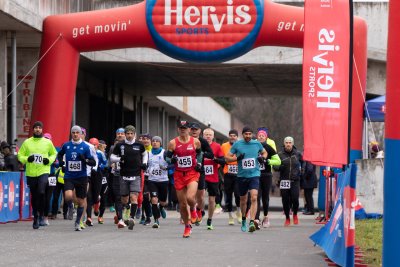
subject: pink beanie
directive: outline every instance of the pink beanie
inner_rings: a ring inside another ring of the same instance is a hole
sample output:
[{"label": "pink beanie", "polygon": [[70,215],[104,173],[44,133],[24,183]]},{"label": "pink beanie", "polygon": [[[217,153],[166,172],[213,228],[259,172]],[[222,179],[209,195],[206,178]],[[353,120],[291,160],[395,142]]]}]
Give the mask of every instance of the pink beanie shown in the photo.
[{"label": "pink beanie", "polygon": [[257,136],[260,134],[264,134],[267,138],[268,136],[268,135],[266,131],[262,130],[260,130],[259,132],[258,130]]}]

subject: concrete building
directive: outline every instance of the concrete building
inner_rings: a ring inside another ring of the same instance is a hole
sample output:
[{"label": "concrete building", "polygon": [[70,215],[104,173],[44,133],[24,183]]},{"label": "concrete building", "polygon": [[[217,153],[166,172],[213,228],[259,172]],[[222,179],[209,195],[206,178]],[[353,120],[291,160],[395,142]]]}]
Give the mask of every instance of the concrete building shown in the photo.
[{"label": "concrete building", "polygon": [[[75,105],[74,122],[89,128],[89,136],[94,135],[110,141],[116,128],[129,123],[136,125],[139,131],[162,135],[165,141],[175,135],[175,122],[177,118],[182,117],[199,121],[205,126],[209,124],[216,130],[219,139],[223,139],[231,127],[240,128],[242,124],[210,97],[219,96],[267,97],[269,95],[301,95],[302,64],[302,49],[278,47],[264,47],[258,48],[239,58],[223,64],[210,64],[200,65],[183,63],[168,57],[155,50],[140,48],[81,53],[81,58]],[[11,141],[16,137],[21,141],[27,135],[36,74],[43,19],[49,15],[77,12],[109,8],[134,4],[141,1],[112,1],[90,0],[80,1],[62,0],[58,1],[46,0],[27,1],[21,0],[2,0],[0,6],[0,139]],[[368,95],[385,94],[386,52],[388,1],[364,1],[354,0],[354,14],[366,18],[368,25],[368,72],[367,91]],[[276,1],[284,4],[301,6],[305,3],[300,0],[281,0]],[[64,120],[60,114],[60,124]]]}]

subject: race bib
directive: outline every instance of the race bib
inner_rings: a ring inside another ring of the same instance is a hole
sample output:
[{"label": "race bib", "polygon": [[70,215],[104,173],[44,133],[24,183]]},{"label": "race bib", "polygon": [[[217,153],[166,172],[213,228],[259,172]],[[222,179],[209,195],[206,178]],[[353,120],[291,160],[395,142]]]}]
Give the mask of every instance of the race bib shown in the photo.
[{"label": "race bib", "polygon": [[102,184],[107,184],[107,180],[106,177],[102,177]]},{"label": "race bib", "polygon": [[178,161],[177,159],[177,164],[179,168],[184,168],[191,167],[192,165],[192,160],[191,156],[186,156],[184,157],[177,157]]},{"label": "race bib", "polygon": [[137,177],[136,176],[132,176],[126,177],[128,176],[123,176],[123,180],[130,181],[135,181]]},{"label": "race bib", "polygon": [[280,183],[280,189],[289,189],[291,188],[291,184],[290,180],[281,180]]},{"label": "race bib", "polygon": [[264,163],[260,164],[259,170],[260,169],[261,170],[265,170],[265,164]]},{"label": "race bib", "polygon": [[214,174],[213,165],[205,165],[204,167],[205,175],[212,175]]},{"label": "race bib", "polygon": [[56,177],[54,176],[49,176],[48,179],[49,186],[56,186]]},{"label": "race bib", "polygon": [[162,170],[160,169],[152,169],[151,171],[151,175],[154,176],[161,176],[162,174]]},{"label": "race bib", "polygon": [[250,158],[246,159],[243,159],[242,162],[242,168],[245,169],[250,169],[255,168],[256,164],[255,166],[255,158]]},{"label": "race bib", "polygon": [[33,153],[34,159],[33,163],[36,164],[43,164],[43,156],[39,154],[34,154]]},{"label": "race bib", "polygon": [[237,174],[238,172],[238,166],[236,165],[228,165],[228,173],[233,174]]},{"label": "race bib", "polygon": [[82,162],[80,161],[69,161],[68,164],[68,170],[71,172],[78,172],[82,170],[82,164],[81,166]]}]

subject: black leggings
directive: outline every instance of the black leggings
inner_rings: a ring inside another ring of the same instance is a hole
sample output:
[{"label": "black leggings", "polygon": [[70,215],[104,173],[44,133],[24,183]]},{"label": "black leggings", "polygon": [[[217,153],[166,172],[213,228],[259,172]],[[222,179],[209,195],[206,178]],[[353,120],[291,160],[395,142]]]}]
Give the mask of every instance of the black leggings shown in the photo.
[{"label": "black leggings", "polygon": [[[59,207],[59,202],[60,194],[64,195],[64,184],[62,184],[57,181],[56,187],[55,188],[53,192],[53,199],[52,206],[52,210],[51,212],[53,216],[57,215]],[[67,214],[68,206],[66,202],[64,200],[63,211],[63,215],[65,215]]]},{"label": "black leggings", "polygon": [[46,187],[48,184],[48,174],[43,174],[37,177],[28,177],[27,175],[27,183],[30,190],[32,206],[32,213],[35,219],[36,219],[40,216],[44,216],[45,204],[45,197]]},{"label": "black leggings", "polygon": [[92,205],[96,203],[98,203],[100,194],[102,177],[101,172],[96,171],[92,170],[91,175],[89,180],[88,178],[89,184],[89,186],[87,194],[87,218],[91,218],[92,212]]},{"label": "black leggings", "polygon": [[262,201],[263,210],[264,216],[268,216],[269,202],[270,198],[269,195],[272,183],[272,175],[273,174],[269,173],[263,176],[260,176],[260,185],[258,193],[258,206],[256,215],[256,219],[259,219],[260,215],[260,209],[261,211],[260,202]]},{"label": "black leggings", "polygon": [[299,206],[299,192],[300,190],[299,181],[292,181],[291,184],[291,188],[289,189],[281,189],[282,202],[285,215],[287,219],[289,219],[290,209],[292,209],[294,215],[297,215],[298,210]]},{"label": "black leggings", "polygon": [[236,207],[240,210],[240,200],[239,191],[236,180],[236,175],[229,174],[225,174],[224,177],[224,190],[226,195],[225,196],[225,203],[226,203],[225,207],[227,212],[232,212],[233,207],[232,206],[232,194],[234,194]]},{"label": "black leggings", "polygon": [[103,217],[104,211],[105,213],[106,205],[106,197],[108,193],[108,184],[106,183],[104,184],[102,184],[100,192],[100,202],[99,217]]},{"label": "black leggings", "polygon": [[45,199],[44,212],[44,216],[47,217],[50,211],[51,207],[51,198],[54,190],[56,186],[49,186],[49,184],[47,184],[45,191]]}]

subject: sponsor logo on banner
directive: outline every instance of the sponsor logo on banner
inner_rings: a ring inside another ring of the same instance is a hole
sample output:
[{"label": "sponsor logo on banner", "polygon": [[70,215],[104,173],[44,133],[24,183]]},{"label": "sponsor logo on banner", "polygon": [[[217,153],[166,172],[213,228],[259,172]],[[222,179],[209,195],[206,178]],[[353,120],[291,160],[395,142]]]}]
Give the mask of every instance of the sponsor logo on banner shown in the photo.
[{"label": "sponsor logo on banner", "polygon": [[4,198],[3,185],[1,181],[0,182],[0,211],[2,210],[3,206]]},{"label": "sponsor logo on banner", "polygon": [[263,18],[263,0],[257,0],[148,0],[146,3],[146,19],[149,30],[159,50],[170,56],[184,61],[195,62],[225,61],[237,57],[246,53],[252,48],[262,24]]},{"label": "sponsor logo on banner", "polygon": [[10,211],[12,211],[14,207],[15,197],[15,186],[13,181],[10,181],[9,185],[8,202],[8,207]]},{"label": "sponsor logo on banner", "polygon": [[[334,167],[340,167],[348,162],[348,125],[349,91],[350,51],[350,12],[348,0],[334,0],[322,1],[305,1],[305,25],[303,65],[303,110],[304,132],[304,158],[316,164]],[[340,20],[336,19],[340,16]]]}]

